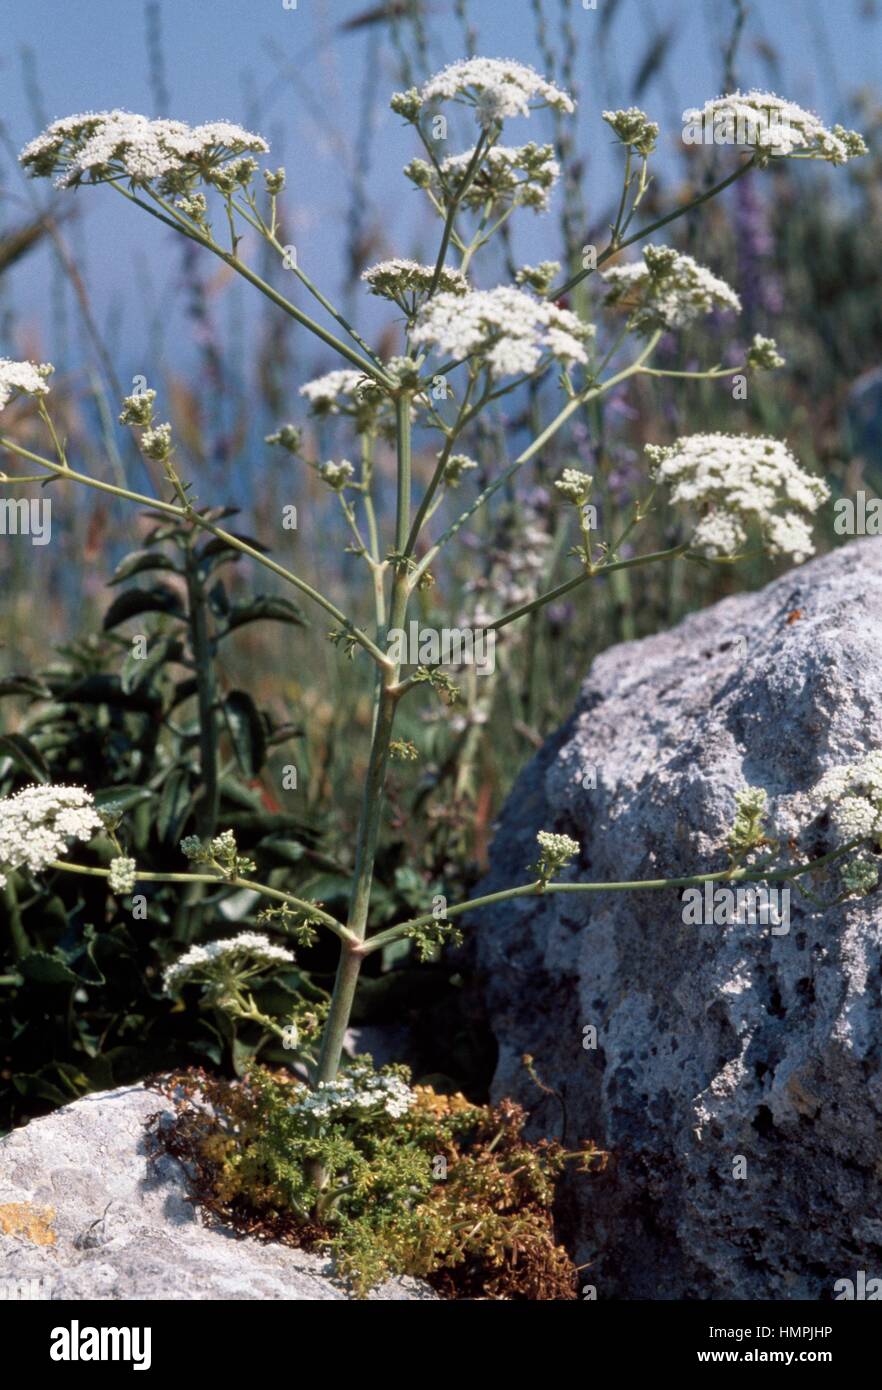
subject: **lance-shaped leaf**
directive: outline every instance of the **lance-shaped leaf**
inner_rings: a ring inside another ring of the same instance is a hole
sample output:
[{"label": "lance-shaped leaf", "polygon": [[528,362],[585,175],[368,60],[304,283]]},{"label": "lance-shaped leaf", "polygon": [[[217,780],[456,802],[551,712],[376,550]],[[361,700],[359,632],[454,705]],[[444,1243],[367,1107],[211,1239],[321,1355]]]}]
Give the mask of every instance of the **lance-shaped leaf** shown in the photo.
[{"label": "lance-shaped leaf", "polygon": [[108,631],[129,619],[144,613],[153,612],[163,613],[178,617],[184,617],[183,605],[179,594],[166,585],[159,584],[146,588],[135,588],[127,590],[116,597],[104,617],[103,630]]},{"label": "lance-shaped leaf", "polygon": [[237,758],[244,775],[255,777],[266,760],[266,738],[263,720],[251,696],[240,690],[233,690],[227,694],[223,702],[224,715]]}]

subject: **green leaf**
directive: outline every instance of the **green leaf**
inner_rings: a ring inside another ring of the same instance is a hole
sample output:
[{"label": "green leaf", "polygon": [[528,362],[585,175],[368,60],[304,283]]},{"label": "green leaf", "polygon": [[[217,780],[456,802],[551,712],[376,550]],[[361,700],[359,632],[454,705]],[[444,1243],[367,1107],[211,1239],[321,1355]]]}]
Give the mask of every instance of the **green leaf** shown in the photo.
[{"label": "green leaf", "polygon": [[230,632],[248,623],[265,620],[279,621],[299,626],[307,626],[306,621],[299,606],[291,600],[278,596],[258,595],[247,603],[231,605],[226,632]]},{"label": "green leaf", "polygon": [[0,697],[8,695],[29,695],[37,698],[46,699],[51,698],[52,691],[39,680],[25,676],[12,675],[0,682]]},{"label": "green leaf", "polygon": [[176,843],[189,809],[191,799],[189,773],[183,769],[174,769],[166,779],[162,791],[156,822],[157,834],[162,841],[169,843]]},{"label": "green leaf", "polygon": [[106,612],[103,623],[103,631],[108,631],[126,620],[147,612],[159,612],[181,617],[185,614],[180,596],[166,585],[158,584],[147,588],[133,588],[118,595]]},{"label": "green leaf", "polygon": [[108,582],[109,587],[116,585],[135,575],[148,571],[162,570],[180,573],[178,567],[167,557],[161,553],[152,550],[144,549],[132,552],[123,559],[115,569],[112,577]]},{"label": "green leaf", "polygon": [[17,963],[17,967],[22,975],[33,983],[54,986],[73,986],[80,983],[79,978],[61,958],[44,952],[35,951],[28,954]]},{"label": "green leaf", "polygon": [[240,690],[232,690],[223,700],[223,710],[228,729],[240,767],[246,776],[255,777],[266,759],[266,740],[264,726],[259,711],[250,695]]},{"label": "green leaf", "polygon": [[33,743],[23,735],[14,733],[0,736],[0,756],[6,756],[23,769],[38,782],[43,783],[50,781],[50,771],[42,755]]},{"label": "green leaf", "polygon": [[150,680],[166,663],[179,661],[183,654],[183,646],[179,639],[170,636],[151,640],[147,645],[147,653],[142,657],[136,656],[134,647],[128,652],[121,671],[120,684],[123,692],[128,695],[149,684]]},{"label": "green leaf", "polygon": [[155,793],[149,789],[131,784],[119,784],[121,785],[104,788],[94,793],[94,800],[99,810],[107,810],[112,807],[121,812],[127,811],[145,801],[149,801],[155,798]]}]

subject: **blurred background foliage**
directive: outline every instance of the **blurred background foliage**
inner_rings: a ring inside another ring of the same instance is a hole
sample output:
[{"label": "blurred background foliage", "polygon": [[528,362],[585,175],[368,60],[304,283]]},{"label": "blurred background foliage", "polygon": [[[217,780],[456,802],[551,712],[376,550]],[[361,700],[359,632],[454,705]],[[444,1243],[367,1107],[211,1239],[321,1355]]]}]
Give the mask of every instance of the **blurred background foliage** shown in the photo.
[{"label": "blurred background foliage", "polygon": [[[253,604],[267,577],[219,552],[191,555],[182,539],[116,503],[52,485],[53,533],[34,586],[34,554],[24,537],[0,545],[0,795],[36,779],[83,783],[126,809],[121,833],[143,869],[181,870],[181,835],[232,826],[265,880],[344,911],[371,715],[371,668],[328,643],[322,617],[279,606],[280,590]],[[743,297],[743,314],[662,343],[660,364],[676,369],[737,362],[755,332],[776,337],[788,366],[750,379],[747,400],[734,400],[730,382],[636,381],[587,409],[449,555],[423,599],[425,623],[459,612],[476,586],[498,595],[526,578],[544,589],[571,572],[569,523],[549,483],[568,465],[597,476],[602,534],[617,534],[645,487],[642,445],[697,431],[767,432],[787,438],[801,462],[826,476],[835,495],[882,491],[882,193],[882,112],[876,92],[837,84],[821,114],[862,130],[872,154],[843,170],[785,162],[744,179],[667,230],[669,240],[726,278]],[[89,1091],[192,1060],[236,1071],[256,1054],[281,1061],[266,1038],[161,995],[158,973],[181,947],[253,921],[253,901],[152,884],[142,922],[98,880],[48,874],[39,885],[12,875],[1,905],[0,1127]],[[428,690],[403,704],[399,734],[417,745],[421,762],[393,764],[374,906],[375,923],[466,894],[483,870],[494,816],[521,765],[567,715],[593,656],[611,643],[664,629],[690,609],[772,577],[771,564],[757,558],[735,567],[672,566],[619,572],[533,617],[497,647],[497,675],[472,684],[464,708],[442,706]],[[202,505],[230,503],[241,510],[235,520],[362,622],[371,621],[372,597],[333,497],[263,436],[288,419],[305,424],[298,386],[335,365],[269,305],[256,305],[245,357],[229,275],[173,241],[167,246],[194,356],[182,369],[163,338],[160,305],[138,349],[175,431],[178,463]],[[28,212],[19,196],[0,203],[0,353],[53,360],[67,346],[52,389],[55,415],[81,468],[143,488],[159,486],[115,422],[121,397],[131,389],[112,315],[100,323],[77,256],[76,208],[55,197]],[[482,5],[396,0],[352,13],[337,29],[369,33],[361,92],[365,116],[349,137],[347,206],[328,231],[345,246],[343,309],[389,353],[399,348],[395,322],[379,326],[358,282],[361,270],[386,254],[434,255],[422,228],[403,243],[392,214],[371,198],[370,169],[384,160],[373,111],[389,99],[369,70],[379,51],[399,88],[418,82],[450,58],[484,50]],[[579,4],[518,0],[532,22],[534,66],[590,103],[583,79],[590,44],[600,45],[614,105],[642,104],[670,135],[643,209],[646,222],[714,182],[736,156],[733,150],[684,146],[668,71],[673,31],[647,20],[641,53],[617,51],[614,26],[637,0],[605,0],[592,32],[573,22]],[[482,1096],[494,1059],[469,992],[468,949],[417,967],[406,946],[386,955],[365,980],[355,1023],[404,1025],[417,1072]],[[585,244],[603,245],[615,208],[592,188],[590,152],[566,121],[547,120],[564,174],[542,228],[542,255],[578,269]],[[716,5],[719,70],[707,73],[699,99],[736,86],[747,58],[781,92],[782,53],[747,5]],[[548,414],[545,388],[505,398],[506,412],[478,425],[468,447],[481,469],[453,497],[481,487]],[[322,998],[335,958],[323,945],[301,953],[300,969],[276,981],[263,1005],[284,1012],[286,997]],[[21,316],[9,287],[39,249],[51,252],[52,323]],[[145,5],[148,65],[157,114],[167,114],[161,9]],[[315,458],[352,453],[344,421],[306,423]],[[476,269],[481,284],[496,284],[525,259],[507,235]],[[639,532],[634,548],[650,552],[678,540],[672,517],[659,507]],[[26,408],[5,411],[3,428],[38,452],[44,441]],[[38,128],[45,103],[33,57],[25,53],[22,74]],[[380,453],[381,521],[391,515],[394,459]],[[416,477],[428,478],[435,442],[417,433]],[[592,318],[598,289],[590,276],[570,306]],[[868,44],[880,39],[875,5],[859,6]],[[835,545],[831,508],[816,527],[819,551]],[[150,661],[131,663],[132,635],[149,636]],[[278,80],[299,96],[297,77],[276,54]],[[298,531],[282,530],[282,510],[296,503]],[[146,267],[140,288],[146,305],[156,296]]]}]

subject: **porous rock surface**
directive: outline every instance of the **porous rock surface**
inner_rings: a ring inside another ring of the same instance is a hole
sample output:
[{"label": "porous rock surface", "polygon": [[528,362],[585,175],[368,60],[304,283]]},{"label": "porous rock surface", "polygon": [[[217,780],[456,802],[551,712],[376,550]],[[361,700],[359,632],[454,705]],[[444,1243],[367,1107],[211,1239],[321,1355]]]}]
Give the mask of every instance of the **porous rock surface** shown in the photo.
[{"label": "porous rock surface", "polygon": [[[65,1300],[347,1300],[346,1290],[333,1278],[327,1261],[317,1255],[236,1235],[228,1229],[205,1224],[187,1197],[183,1171],[176,1159],[165,1155],[148,1165],[144,1139],[148,1116],[169,1110],[164,1098],[144,1087],[134,1086],[89,1095],[0,1139],[0,1272],[7,1297]],[[435,1300],[434,1291],[413,1279],[389,1280],[371,1295],[374,1300]]]},{"label": "porous rock surface", "polygon": [[[622,893],[556,894],[507,902],[471,916],[487,1010],[500,1047],[494,1094],[516,1096],[533,1110],[533,1131],[559,1136],[565,1115],[567,1144],[590,1138],[611,1154],[605,1173],[567,1180],[561,1226],[599,1299],[830,1300],[836,1280],[882,1273],[882,892],[826,910],[793,893],[789,931],[776,934],[762,925],[686,926],[679,889]],[[524,770],[502,815],[482,893],[527,880],[540,827],[578,838],[582,854],[563,876],[587,882],[680,876],[726,867],[724,840],[733,820],[735,791],[746,783],[766,788],[780,835],[796,838],[798,855],[824,848],[799,837],[811,787],[825,770],[882,744],[882,540],[859,540],[780,578],[760,592],[725,599],[662,635],[613,647],[594,661],[571,718]],[[559,1098],[539,1092],[523,1070],[524,1052]]]}]

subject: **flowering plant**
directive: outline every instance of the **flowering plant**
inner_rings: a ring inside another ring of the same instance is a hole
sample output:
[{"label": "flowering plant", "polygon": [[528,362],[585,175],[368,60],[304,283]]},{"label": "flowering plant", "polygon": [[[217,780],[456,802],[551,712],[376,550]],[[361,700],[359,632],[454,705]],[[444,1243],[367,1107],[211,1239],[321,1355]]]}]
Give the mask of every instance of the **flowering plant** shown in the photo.
[{"label": "flowering plant", "polygon": [[[756,336],[739,364],[675,372],[656,364],[660,340],[711,314],[738,314],[737,292],[693,258],[653,241],[634,262],[617,258],[770,158],[820,158],[839,164],[864,152],[862,140],[783,103],[792,136],[756,147],[723,181],[647,225],[635,228],[660,127],[638,108],[602,113],[624,153],[623,190],[609,242],[561,282],[553,261],[519,268],[510,282],[484,287],[478,279],[484,249],[519,209],[544,210],[560,172],[549,145],[502,145],[505,122],[551,107],[561,119],[574,110],[570,95],[521,63],[474,58],[450,65],[422,86],[394,95],[391,105],[424,147],[404,173],[428,198],[441,223],[437,256],[429,265],[394,257],[364,271],[366,291],[389,302],[401,317],[399,352],[385,358],[360,335],[299,264],[282,238],[280,207],[285,171],[258,168],[269,148],[263,138],[224,121],[195,126],[112,111],[58,120],[24,149],[21,163],[35,177],[53,176],[60,189],[102,184],[216,258],[334,352],[345,364],[299,388],[313,415],[342,418],[358,439],[357,461],[309,457],[298,425],[283,422],[269,441],[313,470],[339,504],[374,601],[373,623],[360,626],[315,584],[224,525],[225,512],[197,505],[177,460],[172,425],[154,418],[156,393],[149,389],[125,399],[121,416],[146,458],[161,466],[164,493],[153,497],[85,473],[70,460],[49,411],[48,366],[0,361],[0,410],[15,396],[29,398],[46,428],[52,451],[43,456],[4,436],[0,447],[58,482],[86,486],[143,506],[182,540],[192,592],[203,583],[210,546],[268,570],[334,623],[329,636],[347,657],[372,662],[375,676],[371,743],[346,917],[256,879],[230,828],[218,832],[218,788],[210,786],[196,807],[196,832],[180,842],[190,870],[170,875],[144,873],[117,838],[108,869],[69,860],[70,840],[87,839],[101,824],[88,794],[73,788],[30,788],[0,806],[0,868],[104,875],[119,894],[150,878],[215,887],[219,903],[267,900],[258,922],[304,944],[327,931],[340,945],[335,986],[322,1016],[271,1018],[254,1003],[254,983],[294,963],[289,950],[252,931],[188,949],[165,972],[165,988],[175,995],[188,985],[234,1017],[251,1019],[304,1047],[310,1089],[289,1112],[307,1127],[372,1107],[403,1123],[413,1099],[402,1077],[339,1072],[362,964],[373,954],[410,937],[426,952],[456,935],[459,917],[488,898],[448,905],[442,894],[431,909],[370,933],[369,922],[391,758],[415,760],[416,745],[394,737],[401,702],[435,694],[455,706],[460,689],[438,659],[409,659],[393,640],[431,587],[447,551],[564,426],[602,397],[639,376],[735,379],[784,365],[772,339]],[[492,561],[465,617],[475,638],[507,636],[517,622],[618,569],[669,562],[731,563],[752,542],[799,562],[812,553],[810,519],[827,496],[825,484],[804,470],[783,441],[762,437],[697,434],[648,448],[652,470],[626,530],[598,536],[590,473],[567,467],[554,490],[580,527],[569,577],[555,588],[541,590],[542,552],[552,543],[538,501],[522,535],[500,539],[498,551],[518,551],[515,579],[500,606]],[[464,446],[511,392],[546,381],[557,407],[520,450],[485,475]],[[492,898],[664,885],[596,884],[578,878],[579,843],[558,831],[542,831],[532,877]],[[693,515],[677,543],[654,553],[625,553],[664,491]],[[320,306],[316,319],[260,275],[244,251],[253,236]],[[475,117],[474,145],[439,159],[432,116],[455,102]],[[391,535],[381,535],[376,461],[389,440],[395,445],[396,507]],[[217,700],[194,645],[200,733],[209,754],[216,741]],[[454,664],[467,689],[462,765],[487,710],[466,660]],[[415,428],[433,433],[438,445],[432,475],[416,499],[411,439]],[[754,93],[709,103],[707,114],[757,112],[770,124],[771,99]],[[603,291],[594,323],[567,297],[596,271]],[[446,527],[432,524],[454,493],[468,497]],[[311,1192],[322,1193],[328,1176],[316,1149]],[[744,841],[745,804],[740,806],[733,843]],[[871,837],[879,828],[865,813],[859,827]],[[768,872],[787,877],[803,870],[786,865]]]}]

